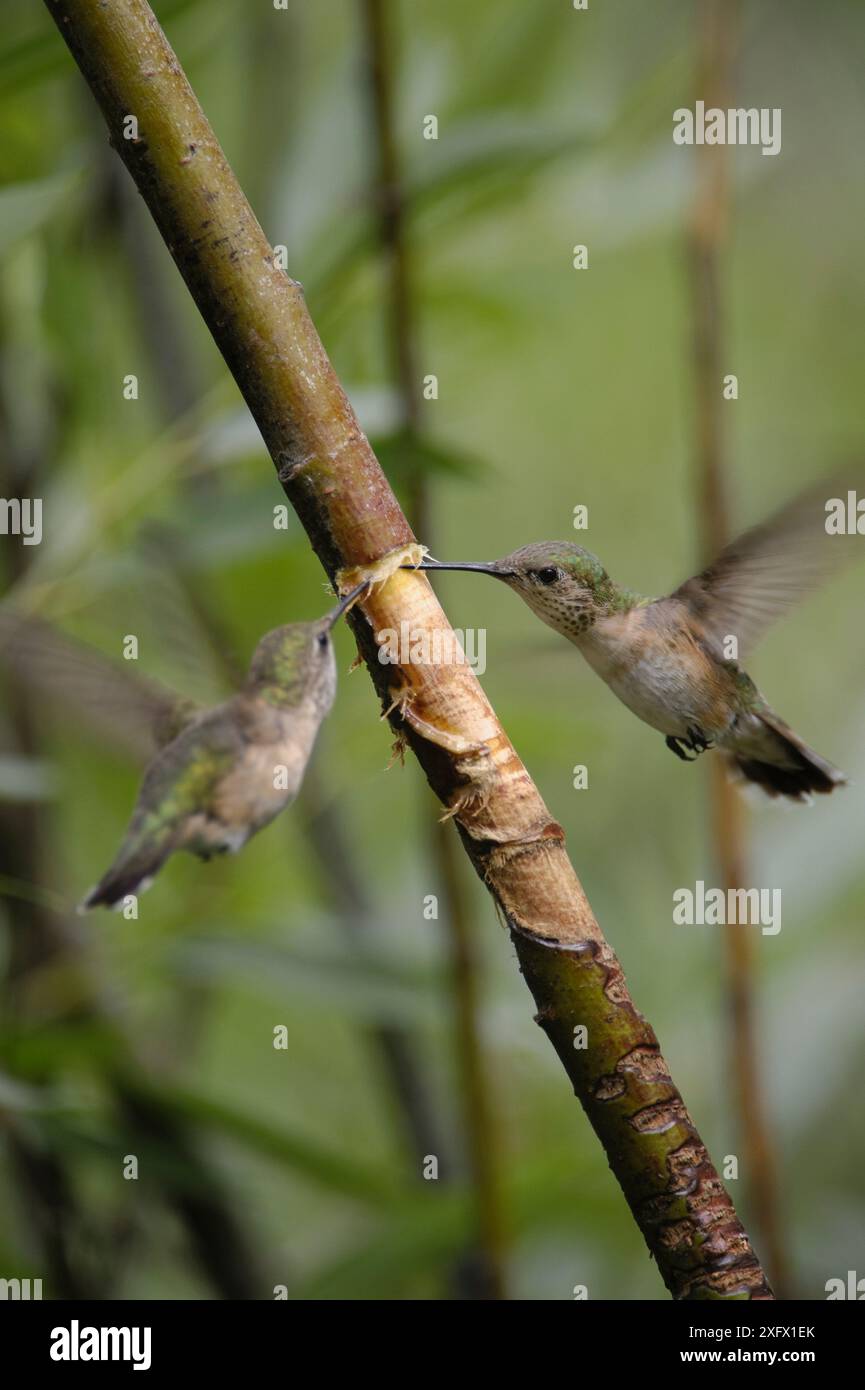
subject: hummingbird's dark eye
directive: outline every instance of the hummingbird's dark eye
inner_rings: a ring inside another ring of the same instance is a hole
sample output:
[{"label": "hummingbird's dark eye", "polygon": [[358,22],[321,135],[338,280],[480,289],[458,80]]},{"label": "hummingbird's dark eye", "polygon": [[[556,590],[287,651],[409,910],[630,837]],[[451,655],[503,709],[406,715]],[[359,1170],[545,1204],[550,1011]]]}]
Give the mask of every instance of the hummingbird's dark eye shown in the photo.
[{"label": "hummingbird's dark eye", "polygon": [[541,583],[548,586],[554,583],[562,577],[562,572],[556,567],[543,567],[542,569],[536,571],[536,576]]},{"label": "hummingbird's dark eye", "polygon": [[318,637],[318,645],[323,651],[326,650],[329,644],[329,634],[326,632],[321,632]]}]

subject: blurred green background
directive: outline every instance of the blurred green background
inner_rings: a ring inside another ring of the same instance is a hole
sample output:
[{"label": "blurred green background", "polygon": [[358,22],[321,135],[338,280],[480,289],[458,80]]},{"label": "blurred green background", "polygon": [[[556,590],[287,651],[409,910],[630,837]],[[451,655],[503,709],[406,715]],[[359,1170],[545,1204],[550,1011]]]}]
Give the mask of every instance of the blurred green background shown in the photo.
[{"label": "blurred green background", "polygon": [[[53,702],[11,683],[0,719],[2,1046],[0,1069],[0,1277],[43,1277],[45,1297],[263,1297],[428,1298],[477,1296],[485,1259],[453,985],[454,942],[445,920],[425,920],[424,896],[441,892],[435,804],[416,765],[389,768],[390,738],[344,629],[338,632],[339,695],[299,802],[231,861],[172,860],[141,904],[139,921],[73,910],[117,849],[141,767],[61,670]],[[623,584],[660,594],[696,568],[693,377],[685,231],[694,193],[694,152],[672,145],[672,111],[695,97],[695,6],[676,0],[571,7],[569,0],[390,3],[396,134],[406,193],[419,370],[439,377],[439,399],[422,403],[430,542],[441,559],[488,559],[542,537],[580,539]],[[272,527],[282,495],[256,430],[107,137],[90,95],[42,7],[7,0],[0,46],[0,493],[44,498],[43,544],[1,539],[6,583],[16,600],[119,661],[124,634],[140,636],[140,670],[208,699],[269,627],[325,611],[323,576],[298,525]],[[723,414],[735,525],[752,523],[862,440],[865,11],[852,1],[767,0],[743,5],[736,104],[783,108],[782,154],[731,150],[733,222],[724,268],[725,357],[741,391]],[[865,678],[860,571],[848,573],[776,629],[748,667],[799,734],[850,774],[851,787],[814,807],[749,811],[750,883],[783,889],[783,931],[754,939],[764,1088],[778,1158],[789,1289],[808,1299],[862,1264],[865,1130],[857,1079],[865,1059],[862,830],[865,816]],[[487,628],[486,691],[566,836],[587,893],[716,1163],[742,1150],[730,1073],[720,929],[672,926],[672,890],[718,876],[708,830],[707,766],[686,767],[504,588],[453,575],[438,586],[454,625]],[[330,356],[402,496],[409,474],[387,344],[385,269],[372,198],[375,164],[361,4],[176,0],[155,7],[271,243],[284,245]],[[666,1296],[602,1153],[543,1034],[491,901],[460,855],[456,893],[468,917],[496,1179],[482,1182],[504,1249],[493,1253],[508,1296],[522,1299],[651,1298]],[[745,1172],[729,1188],[761,1251]],[[423,1153],[440,1157],[439,1180],[421,1178]],[[571,268],[574,243],[589,245],[589,270]],[[574,764],[589,765],[590,790],[572,789]],[[578,503],[589,506],[589,532],[571,529]],[[139,400],[123,400],[125,375],[139,377]],[[438,141],[422,137],[427,114],[439,117]],[[122,1176],[128,1154],[139,1156],[138,1181]]]}]

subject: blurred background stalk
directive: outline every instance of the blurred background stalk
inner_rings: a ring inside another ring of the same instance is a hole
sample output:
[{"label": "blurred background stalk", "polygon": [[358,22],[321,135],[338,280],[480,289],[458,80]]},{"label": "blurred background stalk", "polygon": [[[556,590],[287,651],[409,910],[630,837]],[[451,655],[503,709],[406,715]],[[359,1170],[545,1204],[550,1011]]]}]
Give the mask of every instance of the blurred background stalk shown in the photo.
[{"label": "blurred background stalk", "polygon": [[[9,1042],[19,1028],[26,1029],[32,1010],[31,995],[44,969],[51,968],[64,951],[63,935],[56,917],[42,895],[18,890],[50,881],[46,856],[51,853],[48,799],[37,794],[31,799],[0,801],[0,873],[6,889],[2,896],[8,936],[4,1020]],[[51,448],[54,424],[43,357],[34,351],[26,333],[13,334],[5,282],[0,284],[0,493],[5,498],[41,497],[45,490],[44,461]],[[61,1154],[40,1148],[32,1135],[9,1115],[4,1126],[11,1164],[35,1240],[34,1264],[44,1275],[47,1291],[61,1298],[86,1298],[92,1295],[91,1281],[77,1265],[71,1248],[81,1218]],[[11,672],[6,671],[3,752],[34,770],[40,762],[41,749],[36,717],[27,691]],[[35,550],[20,543],[3,545],[5,589],[24,581]]]},{"label": "blurred background stalk", "polygon": [[[688,257],[691,290],[696,434],[694,448],[699,540],[702,563],[709,563],[731,540],[728,473],[723,412],[737,408],[722,398],[723,377],[733,370],[726,351],[722,262],[727,244],[731,210],[730,161],[726,144],[695,146],[696,190],[690,218]],[[754,977],[753,929],[745,923],[729,923],[722,933],[727,997],[728,1040],[743,1157],[742,1169],[755,1226],[754,1237],[777,1297],[789,1296],[789,1275],[779,1203],[775,1148],[762,1087]],[[741,14],[738,0],[700,0],[697,19],[697,66],[695,96],[709,107],[728,109],[734,105],[734,65],[739,49]],[[712,838],[724,891],[748,886],[747,828],[743,795],[729,778],[723,759],[709,758],[709,791]]]},{"label": "blurred background stalk", "polygon": [[[384,311],[387,353],[398,400],[398,433],[408,457],[413,460],[407,480],[406,514],[415,536],[434,551],[429,481],[420,452],[415,450],[423,435],[419,335],[408,225],[408,210],[399,157],[395,103],[399,51],[395,18],[398,7],[389,0],[360,0],[365,40],[365,76],[376,158],[372,190],[385,275]],[[460,1087],[463,1136],[476,1206],[477,1250],[468,1254],[459,1280],[465,1296],[486,1299],[506,1299],[506,1226],[491,1073],[484,1060],[481,1019],[481,964],[475,942],[455,831],[451,824],[434,821],[429,832],[429,850],[437,881],[441,913],[450,958],[455,1056]]]}]

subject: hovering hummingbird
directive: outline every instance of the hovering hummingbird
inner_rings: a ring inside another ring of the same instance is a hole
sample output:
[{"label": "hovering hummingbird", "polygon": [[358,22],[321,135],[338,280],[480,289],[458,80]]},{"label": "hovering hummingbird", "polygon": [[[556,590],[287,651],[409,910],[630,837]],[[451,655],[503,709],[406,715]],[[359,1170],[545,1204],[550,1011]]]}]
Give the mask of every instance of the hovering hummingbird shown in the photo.
[{"label": "hovering hummingbird", "polygon": [[427,559],[418,567],[428,570],[469,570],[493,575],[515,590],[544,622],[569,639],[614,693],[638,717],[665,736],[666,745],[680,758],[690,762],[706,749],[719,747],[741,777],[757,784],[770,796],[806,802],[811,792],[828,793],[847,780],[840,771],[804,744],[772,709],[736,658],[749,649],[770,623],[819,580],[839,556],[840,538],[826,536],[824,486],[800,496],[774,517],[728,546],[714,563],[664,598],[648,599],[615,583],[592,553],[569,541],[531,544],[491,563],[442,563]]},{"label": "hovering hummingbird", "polygon": [[147,768],[127,833],[114,862],[81,904],[81,912],[99,905],[114,906],[128,894],[142,892],[172,853],[184,849],[206,860],[218,853],[239,850],[251,836],[270,822],[297,795],[320,725],[332,706],[336,688],[336,670],[331,635],[333,626],[368,586],[366,581],[346,595],[333,610],[319,621],[286,625],[269,632],[258,642],[242,691],[214,708],[201,710],[191,702],[166,694],[154,704],[156,738],[163,746]]}]

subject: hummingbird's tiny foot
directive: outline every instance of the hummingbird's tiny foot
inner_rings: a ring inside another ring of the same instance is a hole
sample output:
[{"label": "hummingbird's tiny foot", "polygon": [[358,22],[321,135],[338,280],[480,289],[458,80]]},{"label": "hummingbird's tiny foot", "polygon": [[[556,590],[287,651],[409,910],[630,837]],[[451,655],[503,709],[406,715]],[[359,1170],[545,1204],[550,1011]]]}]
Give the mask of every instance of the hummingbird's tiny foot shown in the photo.
[{"label": "hummingbird's tiny foot", "polygon": [[714,745],[712,740],[706,738],[701,729],[697,726],[688,726],[687,733],[690,747],[696,755],[704,751],[711,749]]},{"label": "hummingbird's tiny foot", "polygon": [[667,736],[665,740],[667,747],[676,754],[678,758],[684,761],[694,761],[697,755],[695,751],[693,758],[689,756],[685,749],[691,746],[681,739],[675,736]]}]

